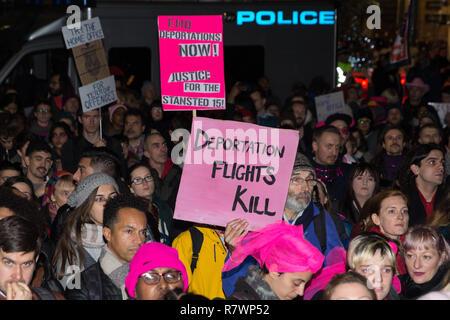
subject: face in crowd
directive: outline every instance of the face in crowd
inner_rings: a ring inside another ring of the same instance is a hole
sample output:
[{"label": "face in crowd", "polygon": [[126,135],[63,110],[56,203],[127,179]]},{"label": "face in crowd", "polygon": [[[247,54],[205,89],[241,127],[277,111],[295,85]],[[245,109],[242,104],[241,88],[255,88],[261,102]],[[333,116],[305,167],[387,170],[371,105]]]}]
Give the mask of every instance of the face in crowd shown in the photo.
[{"label": "face in crowd", "polygon": [[151,200],[153,194],[155,190],[155,186],[154,182],[153,177],[150,172],[149,169],[144,166],[140,166],[142,167],[138,167],[130,173],[131,185],[131,192],[136,195],[140,197],[147,198],[145,199]]},{"label": "face in crowd", "polygon": [[98,110],[94,110],[86,112],[85,112],[80,116],[79,117],[79,121],[83,127],[83,131],[87,133],[88,134],[94,134],[98,132],[99,128],[100,118]]},{"label": "face in crowd", "polygon": [[52,159],[51,154],[44,151],[35,151],[29,156],[25,156],[25,162],[29,172],[31,175],[38,179],[45,179],[53,163]]},{"label": "face in crowd", "polygon": [[407,204],[404,198],[400,196],[392,196],[384,199],[381,203],[379,213],[373,213],[371,216],[373,223],[379,227],[382,233],[389,238],[393,239],[397,239],[401,236],[405,234],[408,228],[409,217]]},{"label": "face in crowd", "polygon": [[34,114],[39,124],[48,124],[52,116],[51,109],[52,108],[48,105],[44,104],[39,104],[36,108]]},{"label": "face in crowd", "polygon": [[103,215],[104,207],[107,201],[108,200],[118,195],[118,193],[114,186],[110,185],[101,185],[98,189],[95,198],[94,203],[91,208],[90,216],[94,223],[98,225],[103,225]]},{"label": "face in crowd", "polygon": [[305,122],[307,114],[307,110],[304,99],[302,98],[296,98],[300,100],[296,100],[294,104],[292,106],[292,110],[296,120],[296,126],[301,127]]},{"label": "face in crowd", "polygon": [[67,135],[66,131],[61,127],[56,127],[53,131],[51,136],[51,142],[54,147],[55,148],[59,150],[63,147],[63,145],[67,142],[69,138]]},{"label": "face in crowd", "polygon": [[312,145],[315,156],[315,160],[318,164],[325,165],[334,165],[338,158],[340,150],[341,142],[341,136],[337,134],[330,132],[324,132],[321,136],[317,141],[313,141]]},{"label": "face in crowd", "polygon": [[150,161],[152,163],[160,165],[164,165],[168,159],[168,148],[167,143],[162,136],[157,134],[154,134],[147,137],[146,142],[146,150],[144,154]]},{"label": "face in crowd", "polygon": [[84,179],[86,177],[94,173],[96,173],[95,172],[94,168],[90,166],[91,160],[90,158],[84,157],[80,159],[77,170],[74,174],[73,176],[74,180],[78,183]]},{"label": "face in crowd", "polygon": [[103,234],[108,243],[108,247],[122,263],[127,263],[131,261],[141,245],[146,241],[147,221],[145,213],[134,208],[125,208],[127,207],[119,209],[117,213],[117,219],[112,226],[112,228],[104,227]]},{"label": "face in crowd", "polygon": [[378,300],[383,300],[388,294],[391,287],[394,273],[394,266],[388,255],[382,256],[379,248],[372,257],[368,257],[356,265],[355,271],[365,277],[368,281],[368,286],[374,290],[376,294]]},{"label": "face in crowd", "polygon": [[330,125],[333,126],[339,130],[341,137],[341,145],[344,145],[348,138],[350,134],[349,128],[346,122],[342,120],[336,120],[332,122],[331,121]]},{"label": "face in crowd", "polygon": [[400,130],[396,129],[392,129],[387,131],[384,137],[384,142],[383,140],[382,146],[386,152],[387,155],[401,155],[406,144],[404,140],[404,138],[403,134]]},{"label": "face in crowd", "polygon": [[428,156],[422,159],[419,166],[413,164],[410,168],[416,177],[416,181],[420,181],[420,183],[424,183],[438,185],[442,184],[444,177],[444,167],[445,161],[444,156],[440,150],[432,150],[428,155]]},{"label": "face in crowd", "polygon": [[291,300],[299,296],[303,296],[304,292],[305,286],[311,279],[313,275],[311,271],[304,272],[286,273],[282,273],[269,271],[269,273],[264,276],[264,278],[271,288],[273,292],[277,295],[280,300]]},{"label": "face in crowd", "polygon": [[19,282],[18,286],[27,285],[31,283],[38,258],[38,256],[36,256],[34,251],[28,252],[6,252],[0,249],[0,290],[6,294],[8,285],[11,282]]},{"label": "face in crowd", "polygon": [[145,125],[143,125],[142,120],[140,116],[130,115],[129,115],[125,118],[124,123],[124,135],[130,140],[137,139],[143,135],[145,129]]},{"label": "face in crowd", "polygon": [[369,199],[373,194],[375,189],[376,183],[375,178],[371,175],[369,171],[366,170],[361,174],[354,177],[352,184],[353,191],[355,195],[356,198]]},{"label": "face in crowd", "polygon": [[159,268],[155,268],[147,272],[140,275],[137,282],[135,290],[135,296],[137,300],[161,300],[162,298],[167,292],[172,291],[178,288],[182,290],[184,285],[181,272],[177,270],[172,268],[161,267]]},{"label": "face in crowd", "polygon": [[444,261],[445,255],[440,253],[432,246],[422,243],[421,245],[406,251],[405,254],[405,262],[407,271],[412,280],[417,284],[421,284],[425,283],[429,281],[433,278]]},{"label": "face in crowd", "polygon": [[291,178],[288,190],[288,194],[286,203],[286,207],[296,212],[304,211],[308,206],[311,200],[313,189],[317,182],[314,178],[313,174],[309,171],[303,170],[302,172],[301,170],[294,173]]}]

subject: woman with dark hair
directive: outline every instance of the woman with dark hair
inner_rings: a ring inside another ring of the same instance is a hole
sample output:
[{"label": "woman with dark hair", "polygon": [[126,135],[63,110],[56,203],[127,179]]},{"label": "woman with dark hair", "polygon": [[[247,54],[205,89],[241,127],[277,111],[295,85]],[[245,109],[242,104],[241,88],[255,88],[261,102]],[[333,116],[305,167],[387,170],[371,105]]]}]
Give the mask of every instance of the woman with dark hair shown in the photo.
[{"label": "woman with dark hair", "polygon": [[66,123],[62,122],[57,122],[50,129],[48,138],[54,152],[55,156],[54,162],[55,160],[56,171],[62,171],[62,166],[61,159],[62,155],[61,150],[63,146],[68,140],[72,138],[72,132],[70,128]]},{"label": "woman with dark hair", "polygon": [[30,132],[34,134],[39,137],[47,138],[49,132],[52,125],[52,117],[51,102],[47,100],[39,100],[35,105],[33,112],[30,118]]},{"label": "woman with dark hair", "polygon": [[173,211],[167,204],[158,197],[159,191],[161,187],[156,170],[144,163],[138,163],[129,168],[128,184],[132,193],[141,198],[145,199],[148,204],[147,219],[153,235],[155,236],[156,240],[166,244],[170,244],[170,234],[172,226]]},{"label": "woman with dark hair", "polygon": [[119,189],[114,179],[110,176],[103,173],[95,173],[84,178],[67,199],[67,204],[74,209],[69,215],[64,225],[64,228],[57,242],[52,264],[54,273],[56,277],[64,288],[71,277],[74,271],[80,272],[97,262],[101,254],[102,248],[105,244],[103,237],[103,212],[105,204],[108,199],[117,195]]},{"label": "woman with dark hair", "polygon": [[361,209],[369,198],[378,192],[379,188],[379,177],[377,172],[373,166],[367,163],[358,163],[353,169],[349,177],[346,194],[340,203],[340,213],[344,215],[348,221],[354,224],[360,221]]},{"label": "woman with dark hair", "polygon": [[18,95],[14,93],[9,93],[11,94],[6,94],[3,98],[0,105],[0,109],[4,111],[8,112],[12,115],[18,113],[18,112],[23,113],[23,112],[20,105],[19,97]]},{"label": "woman with dark hair", "polygon": [[17,191],[16,194],[25,198],[29,200],[36,201],[37,201],[37,199],[35,195],[33,185],[31,181],[27,178],[23,176],[14,176],[16,177],[11,177],[7,179],[3,185],[3,186],[12,188],[13,189]]}]

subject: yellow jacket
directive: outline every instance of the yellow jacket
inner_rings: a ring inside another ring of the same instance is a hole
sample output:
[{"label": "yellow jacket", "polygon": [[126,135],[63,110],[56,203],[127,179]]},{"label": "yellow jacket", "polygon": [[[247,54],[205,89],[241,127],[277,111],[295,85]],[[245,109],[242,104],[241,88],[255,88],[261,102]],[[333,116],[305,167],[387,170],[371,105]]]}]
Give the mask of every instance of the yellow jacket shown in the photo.
[{"label": "yellow jacket", "polygon": [[227,253],[218,235],[213,229],[205,227],[196,227],[203,235],[203,241],[196,267],[193,276],[190,267],[192,259],[192,239],[189,231],[186,231],[177,236],[173,241],[172,246],[178,250],[180,260],[184,263],[189,279],[189,285],[188,292],[201,295],[211,299],[218,297],[226,299],[222,287],[222,279],[221,275]]}]

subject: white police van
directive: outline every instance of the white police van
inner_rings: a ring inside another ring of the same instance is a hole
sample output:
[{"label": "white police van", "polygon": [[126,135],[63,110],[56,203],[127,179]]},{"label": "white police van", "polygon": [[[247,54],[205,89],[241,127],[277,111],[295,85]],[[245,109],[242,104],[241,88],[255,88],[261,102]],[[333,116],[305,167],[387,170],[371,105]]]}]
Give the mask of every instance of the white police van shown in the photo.
[{"label": "white police van", "polygon": [[[127,2],[100,2],[90,10],[93,17],[99,17],[105,37],[104,43],[109,65],[115,65],[134,78],[130,85],[138,89],[144,80],[151,80],[159,90],[159,55],[157,25],[157,16],[162,15],[223,15],[223,32],[226,87],[228,91],[236,80],[253,81],[264,74],[270,79],[274,93],[284,99],[289,95],[293,84],[300,81],[308,85],[313,77],[322,76],[332,87],[335,79],[336,26],[336,12],[333,1],[316,1],[259,3],[189,2],[178,3],[168,2],[147,2],[143,3]],[[76,88],[80,85],[71,51],[65,49],[61,28],[66,25],[69,14],[31,33],[21,49],[0,69],[0,85],[9,84],[25,91],[31,88],[40,88],[46,86],[50,73],[57,71],[67,72]]]}]

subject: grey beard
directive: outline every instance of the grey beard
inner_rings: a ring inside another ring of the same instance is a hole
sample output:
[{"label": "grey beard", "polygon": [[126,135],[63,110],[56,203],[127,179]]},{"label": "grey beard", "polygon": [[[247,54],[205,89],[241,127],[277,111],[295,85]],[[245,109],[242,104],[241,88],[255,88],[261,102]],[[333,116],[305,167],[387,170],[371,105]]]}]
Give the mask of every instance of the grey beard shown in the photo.
[{"label": "grey beard", "polygon": [[300,203],[298,202],[296,197],[294,196],[290,196],[288,195],[286,202],[285,207],[296,212],[301,212],[305,210],[308,206],[311,200],[309,199],[308,201]]}]

